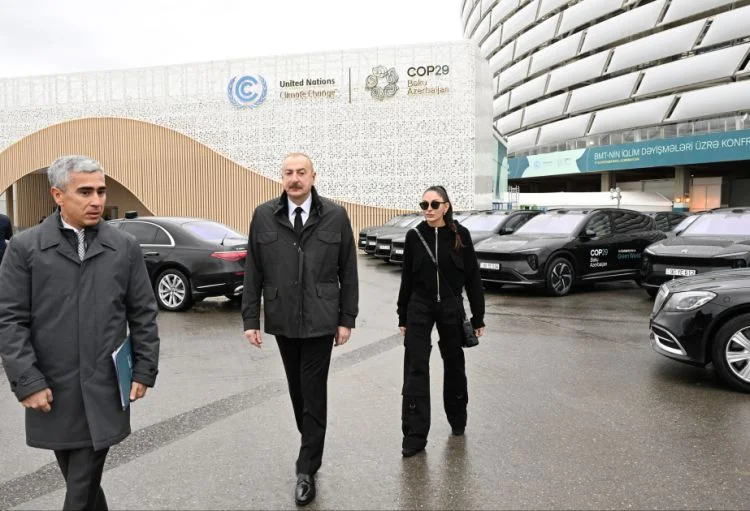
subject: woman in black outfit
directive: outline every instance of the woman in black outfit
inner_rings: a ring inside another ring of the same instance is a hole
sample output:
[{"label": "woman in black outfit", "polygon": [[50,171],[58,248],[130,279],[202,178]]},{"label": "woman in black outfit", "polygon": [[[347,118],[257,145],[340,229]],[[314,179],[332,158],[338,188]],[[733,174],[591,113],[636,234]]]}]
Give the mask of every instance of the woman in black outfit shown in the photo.
[{"label": "woman in black outfit", "polygon": [[443,401],[446,414],[454,435],[463,435],[466,426],[468,397],[464,354],[462,348],[461,310],[458,301],[463,308],[462,289],[466,288],[472,315],[471,321],[478,338],[484,334],[484,295],[477,261],[469,231],[453,220],[453,211],[446,189],[440,186],[432,186],[424,192],[420,206],[424,211],[425,220],[415,228],[420,232],[439,264],[442,276],[438,276],[436,267],[416,232],[410,230],[406,236],[401,284],[397,306],[400,332],[405,338],[404,375],[402,411],[402,429],[403,433],[402,456],[410,457],[424,450],[430,426],[430,402],[429,359],[431,351],[431,332],[436,323],[439,336],[438,344],[444,367]]}]

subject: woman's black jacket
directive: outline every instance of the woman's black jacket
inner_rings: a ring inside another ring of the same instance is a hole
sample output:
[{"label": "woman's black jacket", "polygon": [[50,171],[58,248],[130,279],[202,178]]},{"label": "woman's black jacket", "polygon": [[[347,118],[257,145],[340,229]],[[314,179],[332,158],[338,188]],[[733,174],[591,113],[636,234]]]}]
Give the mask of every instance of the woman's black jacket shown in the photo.
[{"label": "woman's black jacket", "polygon": [[[457,252],[454,247],[455,235],[448,225],[435,229],[424,221],[416,226],[435,255],[435,234],[437,230],[437,258],[443,275],[439,282],[439,292],[442,300],[454,300],[451,295],[460,296],[463,288],[466,288],[472,314],[471,323],[476,328],[483,327],[485,307],[483,289],[477,260],[469,231],[456,222],[456,226],[464,247]],[[410,230],[406,236],[401,284],[397,304],[399,326],[407,326],[407,308],[410,297],[415,293],[425,298],[437,300],[438,284],[435,266],[416,233]]]}]

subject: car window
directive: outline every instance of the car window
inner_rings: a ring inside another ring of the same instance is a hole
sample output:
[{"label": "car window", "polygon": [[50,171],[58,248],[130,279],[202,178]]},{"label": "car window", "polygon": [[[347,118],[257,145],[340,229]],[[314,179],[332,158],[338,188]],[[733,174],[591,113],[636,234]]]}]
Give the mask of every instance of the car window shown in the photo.
[{"label": "car window", "polygon": [[385,226],[393,226],[398,224],[403,218],[401,215],[397,215],[388,220],[384,225]]},{"label": "car window", "polygon": [[608,236],[612,234],[612,230],[609,215],[603,212],[599,212],[590,218],[585,227],[585,230],[590,230],[594,231],[596,237]]},{"label": "car window", "polygon": [[504,218],[508,218],[503,228],[507,231],[515,231],[522,225],[523,225],[530,216],[531,215],[525,214],[519,214],[517,215],[513,215],[509,217],[502,217]]},{"label": "car window", "polygon": [[682,231],[690,225],[699,218],[699,215],[695,215],[693,216],[689,216],[682,219],[673,229],[673,231],[678,233]]},{"label": "car window", "polygon": [[416,219],[421,221],[421,217],[419,216],[407,216],[402,219],[397,225],[401,227],[407,227],[411,225],[415,220]]},{"label": "car window", "polygon": [[497,215],[488,215],[480,214],[470,216],[463,221],[462,225],[471,231],[492,231],[500,225],[504,217]]},{"label": "car window", "polygon": [[614,227],[616,233],[626,233],[641,232],[649,230],[652,228],[651,223],[652,219],[645,215],[629,212],[617,211],[619,212],[612,212],[612,220]]},{"label": "car window", "polygon": [[162,228],[158,228],[154,240],[154,244],[163,245],[171,245],[172,241],[166,231]]},{"label": "car window", "polygon": [[654,217],[656,229],[663,231],[667,231],[671,229],[669,221],[669,217],[662,215],[657,215]]},{"label": "car window", "polygon": [[154,244],[154,241],[159,228],[155,225],[142,222],[132,221],[122,223],[122,230],[134,235],[139,244]]},{"label": "car window", "polygon": [[712,213],[702,215],[686,228],[680,235],[685,237],[696,236],[745,236],[750,235],[750,214],[734,213],[728,212],[726,213]]},{"label": "car window", "polygon": [[669,215],[669,228],[670,230],[677,226],[678,225],[686,218],[684,215],[679,215],[675,214],[673,215]]},{"label": "car window", "polygon": [[246,237],[224,225],[217,222],[207,221],[192,221],[181,225],[184,229],[201,239],[218,243],[231,239],[245,240]]},{"label": "car window", "polygon": [[519,234],[573,234],[585,217],[582,213],[548,213],[537,215],[521,226],[516,232]]}]

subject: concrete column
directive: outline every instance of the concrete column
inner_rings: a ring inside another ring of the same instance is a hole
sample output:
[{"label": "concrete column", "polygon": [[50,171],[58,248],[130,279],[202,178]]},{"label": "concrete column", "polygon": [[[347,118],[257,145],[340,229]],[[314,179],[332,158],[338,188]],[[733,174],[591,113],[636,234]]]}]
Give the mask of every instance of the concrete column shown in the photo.
[{"label": "concrete column", "polygon": [[615,172],[605,172],[600,174],[601,180],[601,191],[609,192],[611,188],[615,187],[616,180],[615,179]]},{"label": "concrete column", "polygon": [[691,178],[689,169],[682,167],[675,167],[675,180],[674,197],[670,198],[673,200],[673,210],[680,212],[688,212],[689,208],[689,200],[690,184]]}]

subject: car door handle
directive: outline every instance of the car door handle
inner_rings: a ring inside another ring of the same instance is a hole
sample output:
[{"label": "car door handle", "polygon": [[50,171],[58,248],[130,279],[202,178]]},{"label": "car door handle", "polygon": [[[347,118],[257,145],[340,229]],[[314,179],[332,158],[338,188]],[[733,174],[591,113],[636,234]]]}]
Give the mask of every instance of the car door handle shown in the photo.
[{"label": "car door handle", "polygon": [[153,252],[146,252],[144,255],[144,257],[151,256],[158,256],[159,254],[159,252],[151,251]]}]

